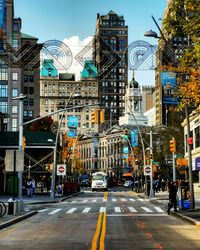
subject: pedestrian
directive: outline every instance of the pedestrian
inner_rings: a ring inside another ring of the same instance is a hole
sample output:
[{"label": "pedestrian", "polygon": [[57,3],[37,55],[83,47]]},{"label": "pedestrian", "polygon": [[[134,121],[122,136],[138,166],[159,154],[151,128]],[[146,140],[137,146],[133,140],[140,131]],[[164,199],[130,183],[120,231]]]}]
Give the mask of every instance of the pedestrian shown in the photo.
[{"label": "pedestrian", "polygon": [[170,211],[172,207],[174,207],[174,211],[177,212],[177,186],[175,181],[174,181],[170,183],[169,188],[169,200],[168,207],[167,211],[169,215],[170,213]]},{"label": "pedestrian", "polygon": [[28,179],[26,183],[27,192],[27,196],[30,197],[32,196],[32,180],[30,179]]},{"label": "pedestrian", "polygon": [[36,183],[33,177],[32,182],[32,195],[35,195],[36,187]]}]

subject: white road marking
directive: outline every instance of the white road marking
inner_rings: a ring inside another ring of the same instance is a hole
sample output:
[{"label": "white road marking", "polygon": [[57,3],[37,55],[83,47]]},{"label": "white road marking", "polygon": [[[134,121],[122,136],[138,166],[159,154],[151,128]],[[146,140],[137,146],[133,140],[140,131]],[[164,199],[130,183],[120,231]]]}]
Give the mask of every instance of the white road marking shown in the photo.
[{"label": "white road marking", "polygon": [[132,198],[129,198],[130,201],[136,201]]},{"label": "white road marking", "polygon": [[82,212],[83,213],[88,213],[91,209],[91,207],[89,207],[85,208]]},{"label": "white road marking", "polygon": [[115,207],[114,209],[116,213],[121,213],[121,208],[119,207]]},{"label": "white road marking", "polygon": [[159,212],[164,213],[164,210],[159,207],[155,206],[157,207],[154,207],[156,211],[157,210]]},{"label": "white road marking", "polygon": [[120,214],[114,213],[116,214],[107,214],[107,217],[121,217],[119,216],[124,217],[166,217],[169,215],[165,214]]},{"label": "white road marking", "polygon": [[77,201],[71,201],[71,203],[77,203]]},{"label": "white road marking", "polygon": [[111,200],[114,202],[118,201],[114,198]]},{"label": "white road marking", "polygon": [[47,209],[41,209],[43,210],[38,210],[39,213],[42,212],[49,210]]},{"label": "white road marking", "polygon": [[152,212],[149,208],[145,207],[141,207],[144,211],[152,213]]},{"label": "white road marking", "polygon": [[93,202],[97,202],[97,200],[95,199],[93,200],[91,201]]},{"label": "white road marking", "polygon": [[67,214],[72,213],[78,209],[76,208],[72,208],[65,213]]},{"label": "white road marking", "polygon": [[51,212],[47,214],[51,215],[54,214],[55,214],[62,210],[63,209],[56,209]]},{"label": "white road marking", "polygon": [[84,203],[88,202],[88,200],[83,200],[82,203]]},{"label": "white road marking", "polygon": [[136,209],[132,207],[128,207],[128,208],[130,211],[131,212],[137,212],[137,210]]},{"label": "white road marking", "polygon": [[144,199],[140,198],[137,199],[140,201],[146,201]]},{"label": "white road marking", "polygon": [[121,198],[121,201],[127,201],[127,199]]},{"label": "white road marking", "polygon": [[101,213],[106,212],[106,207],[100,207],[100,208],[99,212],[103,212]]}]

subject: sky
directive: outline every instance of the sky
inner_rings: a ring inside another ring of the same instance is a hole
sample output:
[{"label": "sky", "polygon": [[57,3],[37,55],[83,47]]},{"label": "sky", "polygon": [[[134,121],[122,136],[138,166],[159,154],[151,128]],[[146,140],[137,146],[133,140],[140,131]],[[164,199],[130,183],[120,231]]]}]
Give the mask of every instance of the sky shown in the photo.
[{"label": "sky", "polygon": [[[157,40],[153,38],[144,37],[145,32],[151,29],[159,33],[159,32],[151,17],[153,15],[160,26],[161,22],[167,3],[167,0],[84,0],[21,0],[14,0],[14,5],[15,17],[20,17],[22,20],[22,32],[38,38],[41,43],[54,39],[64,41],[70,48],[74,56],[88,43],[95,32],[96,16],[98,12],[101,15],[106,15],[111,9],[118,14],[123,15],[129,30],[129,37],[128,44],[138,40],[144,40],[152,44],[157,44]],[[154,71],[135,71],[135,79],[142,85],[147,85],[154,84]],[[82,69],[79,64],[74,59],[69,71],[78,71]]]}]

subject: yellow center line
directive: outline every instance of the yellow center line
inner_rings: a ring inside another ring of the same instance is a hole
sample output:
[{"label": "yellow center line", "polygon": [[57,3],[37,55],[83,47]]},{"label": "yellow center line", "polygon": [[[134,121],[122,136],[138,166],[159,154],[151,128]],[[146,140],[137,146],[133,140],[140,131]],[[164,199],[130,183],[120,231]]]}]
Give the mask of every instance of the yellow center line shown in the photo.
[{"label": "yellow center line", "polygon": [[92,246],[91,250],[96,250],[97,248],[97,241],[99,237],[100,233],[101,225],[102,217],[102,213],[100,212],[98,219],[96,230],[92,241]]},{"label": "yellow center line", "polygon": [[103,220],[102,225],[102,229],[100,239],[100,245],[99,250],[104,250],[105,248],[105,241],[106,227],[106,212],[104,212]]}]

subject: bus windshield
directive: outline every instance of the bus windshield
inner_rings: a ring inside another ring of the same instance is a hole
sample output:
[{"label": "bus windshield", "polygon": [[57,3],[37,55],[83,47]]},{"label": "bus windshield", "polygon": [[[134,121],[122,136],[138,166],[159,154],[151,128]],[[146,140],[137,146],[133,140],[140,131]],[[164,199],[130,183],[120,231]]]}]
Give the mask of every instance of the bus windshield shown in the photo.
[{"label": "bus windshield", "polygon": [[102,180],[102,181],[106,180],[106,176],[104,175],[93,175],[92,179],[95,180]]}]

